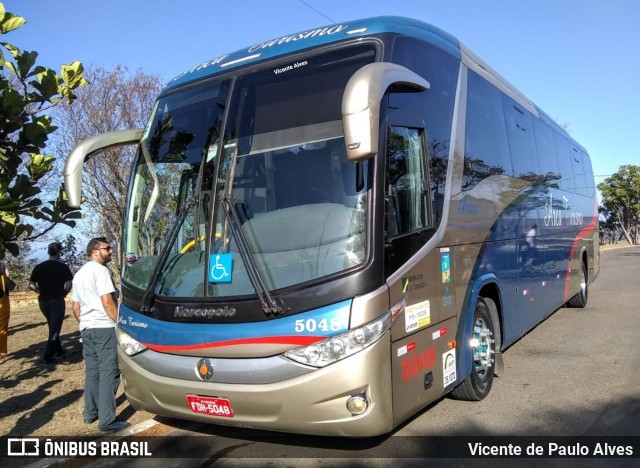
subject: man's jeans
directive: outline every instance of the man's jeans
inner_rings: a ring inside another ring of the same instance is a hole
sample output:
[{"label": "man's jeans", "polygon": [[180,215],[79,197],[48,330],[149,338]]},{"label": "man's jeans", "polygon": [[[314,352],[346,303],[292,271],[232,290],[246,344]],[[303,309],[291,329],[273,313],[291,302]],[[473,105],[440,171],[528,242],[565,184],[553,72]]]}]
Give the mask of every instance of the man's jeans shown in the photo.
[{"label": "man's jeans", "polygon": [[119,382],[119,370],[117,362],[117,344],[115,332],[115,328],[82,329],[81,333],[83,348],[83,355],[85,362],[85,385],[84,398],[85,402],[83,415],[84,421],[92,421],[97,417],[99,421],[98,429],[103,429],[115,421],[116,402],[115,395]]},{"label": "man's jeans", "polygon": [[39,299],[39,305],[40,309],[47,320],[49,332],[44,354],[44,362],[50,362],[54,355],[60,355],[64,353],[60,342],[60,334],[65,312],[65,305],[64,298],[60,297],[61,298]]}]

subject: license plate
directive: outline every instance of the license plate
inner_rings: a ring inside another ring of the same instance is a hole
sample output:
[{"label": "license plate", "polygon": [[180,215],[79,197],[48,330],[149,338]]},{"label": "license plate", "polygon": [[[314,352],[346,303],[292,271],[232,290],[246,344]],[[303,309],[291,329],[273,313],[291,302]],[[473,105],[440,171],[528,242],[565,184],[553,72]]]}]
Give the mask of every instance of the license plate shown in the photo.
[{"label": "license plate", "polygon": [[234,416],[233,410],[228,399],[191,395],[187,395],[187,401],[191,412],[213,416],[228,417],[230,418]]}]

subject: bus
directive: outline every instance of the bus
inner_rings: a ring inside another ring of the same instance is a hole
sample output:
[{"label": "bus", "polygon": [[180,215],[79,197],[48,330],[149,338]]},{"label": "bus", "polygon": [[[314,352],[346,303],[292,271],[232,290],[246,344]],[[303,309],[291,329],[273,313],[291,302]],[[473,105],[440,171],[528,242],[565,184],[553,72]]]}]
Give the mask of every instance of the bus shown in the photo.
[{"label": "bus", "polygon": [[586,307],[589,287],[600,271],[598,213],[593,172],[588,153],[540,109],[450,34],[415,19],[379,17],[341,23],[282,36],[202,63],[173,78],[158,97],[146,127],[106,133],[81,142],[66,159],[65,184],[70,206],[80,207],[83,162],[110,147],[137,145],[126,201],[122,246],[121,298],[117,327],[119,364],[126,396],[133,408],[164,416],[216,424],[304,434],[364,437],[385,434],[445,394],[464,400],[478,401],[489,395],[495,375],[503,371],[503,351],[560,307]]}]

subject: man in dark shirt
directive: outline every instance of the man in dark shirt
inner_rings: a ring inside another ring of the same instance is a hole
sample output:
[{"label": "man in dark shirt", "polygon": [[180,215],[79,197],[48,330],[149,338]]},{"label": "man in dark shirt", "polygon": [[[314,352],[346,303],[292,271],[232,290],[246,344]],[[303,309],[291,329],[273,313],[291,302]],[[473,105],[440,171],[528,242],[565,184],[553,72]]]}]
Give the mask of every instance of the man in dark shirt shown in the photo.
[{"label": "man in dark shirt", "polygon": [[38,300],[40,308],[48,323],[49,332],[43,359],[44,364],[52,364],[54,357],[61,357],[66,353],[60,342],[60,333],[65,313],[65,296],[71,291],[73,275],[67,265],[59,261],[62,245],[55,241],[48,246],[49,259],[37,265],[31,275],[29,288],[39,294]]}]

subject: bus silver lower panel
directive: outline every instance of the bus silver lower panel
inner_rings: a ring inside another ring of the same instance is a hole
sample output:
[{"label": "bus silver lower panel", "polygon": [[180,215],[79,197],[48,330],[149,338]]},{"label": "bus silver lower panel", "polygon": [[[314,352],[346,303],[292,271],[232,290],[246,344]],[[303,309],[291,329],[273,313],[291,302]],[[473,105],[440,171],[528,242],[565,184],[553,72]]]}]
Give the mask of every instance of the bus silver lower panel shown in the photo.
[{"label": "bus silver lower panel", "polygon": [[[207,423],[295,433],[337,436],[374,436],[389,432],[393,426],[389,333],[367,349],[334,364],[283,381],[261,384],[215,383],[215,369],[212,381],[195,381],[165,377],[149,372],[135,362],[135,357],[128,356],[119,350],[119,360],[127,398],[136,409],[164,416]],[[237,368],[242,368],[244,360],[236,358]]]}]

